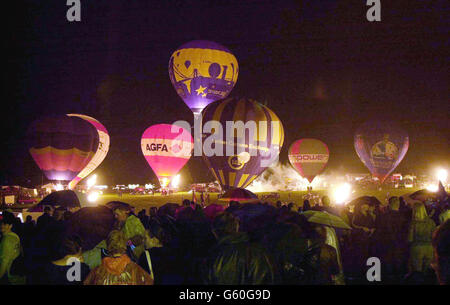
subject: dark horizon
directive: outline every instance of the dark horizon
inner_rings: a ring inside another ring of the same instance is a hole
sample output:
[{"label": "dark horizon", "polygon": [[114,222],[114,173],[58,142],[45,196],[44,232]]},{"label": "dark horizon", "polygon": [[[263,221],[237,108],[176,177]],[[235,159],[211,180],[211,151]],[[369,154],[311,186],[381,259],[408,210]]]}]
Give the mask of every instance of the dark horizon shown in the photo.
[{"label": "dark horizon", "polygon": [[[448,27],[445,23],[445,2],[397,1],[393,3],[382,2],[382,22],[367,22],[365,1],[246,1],[160,1],[132,2],[121,0],[99,1],[82,1],[81,22],[67,22],[66,17],[67,5],[23,0],[10,5],[11,18],[7,28],[7,57],[4,75],[3,134],[4,149],[1,162],[0,184],[39,185],[42,174],[28,152],[24,138],[30,122],[48,114],[82,113],[98,119],[109,130],[111,145],[107,157],[95,172],[104,179],[103,184],[114,184],[156,182],[156,177],[142,155],[140,141],[143,131],[150,125],[180,120],[193,121],[192,113],[173,89],[167,70],[170,54],[185,42],[196,39],[213,40],[229,48],[239,61],[240,75],[230,96],[254,98],[274,111],[284,124],[285,140],[280,157],[281,163],[287,164],[287,149],[292,142],[302,137],[315,137],[328,144],[331,155],[326,171],[368,172],[356,154],[353,145],[354,132],[359,125],[368,120],[396,120],[408,131],[410,142],[409,150],[395,172],[428,174],[438,166],[449,168],[448,79]],[[199,182],[214,180],[200,156],[193,157],[182,170],[181,174]]]}]

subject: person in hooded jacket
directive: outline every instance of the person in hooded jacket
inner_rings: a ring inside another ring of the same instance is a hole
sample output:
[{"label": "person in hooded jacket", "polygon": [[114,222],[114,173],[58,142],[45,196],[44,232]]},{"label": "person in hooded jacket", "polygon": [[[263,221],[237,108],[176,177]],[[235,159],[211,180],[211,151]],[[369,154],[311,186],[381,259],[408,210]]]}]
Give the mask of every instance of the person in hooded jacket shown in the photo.
[{"label": "person in hooded jacket", "polygon": [[217,244],[211,250],[208,257],[205,262],[202,274],[204,284],[213,285],[254,285],[275,284],[274,268],[273,263],[264,247],[258,243],[250,241],[249,236],[246,232],[238,232],[239,228],[239,219],[230,213],[225,212],[215,217],[212,226],[212,231],[217,240]]},{"label": "person in hooded jacket", "polygon": [[127,240],[124,233],[122,231],[112,230],[107,239],[107,246],[108,256],[103,258],[101,265],[92,270],[84,281],[84,285],[153,285],[153,280],[151,276],[129,258],[126,253],[127,249]]}]

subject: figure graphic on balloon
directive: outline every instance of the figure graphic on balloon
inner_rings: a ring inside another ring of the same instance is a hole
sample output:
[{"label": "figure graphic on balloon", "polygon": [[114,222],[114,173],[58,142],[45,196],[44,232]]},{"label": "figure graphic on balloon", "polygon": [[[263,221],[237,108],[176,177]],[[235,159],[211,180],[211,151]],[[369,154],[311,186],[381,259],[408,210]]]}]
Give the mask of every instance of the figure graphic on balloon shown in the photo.
[{"label": "figure graphic on balloon", "polygon": [[389,141],[389,134],[385,134],[382,141],[377,142],[372,148],[371,150],[371,154],[372,158],[376,159],[385,160],[393,160],[397,158],[398,156],[398,149],[395,145],[395,144]]},{"label": "figure graphic on balloon", "polygon": [[148,127],[144,132],[141,139],[141,149],[146,160],[156,175],[162,188],[166,188],[171,181],[186,163],[187,163],[191,156],[193,145],[193,139],[190,133],[183,128],[175,125],[165,124],[159,124]]},{"label": "figure graphic on balloon", "polygon": [[197,40],[191,41],[183,45],[174,52],[170,58],[169,63],[169,73],[170,79],[176,91],[193,113],[198,114],[210,103],[228,96],[236,83],[238,76],[238,63],[236,57],[225,47],[217,43],[210,41]]}]

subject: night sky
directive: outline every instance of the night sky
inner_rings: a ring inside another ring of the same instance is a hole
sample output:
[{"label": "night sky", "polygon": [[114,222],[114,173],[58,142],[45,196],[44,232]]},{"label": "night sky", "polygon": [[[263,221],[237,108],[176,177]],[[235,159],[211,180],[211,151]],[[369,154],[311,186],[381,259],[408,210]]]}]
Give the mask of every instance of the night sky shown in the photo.
[{"label": "night sky", "polygon": [[[107,184],[156,182],[156,178],[141,153],[140,138],[145,128],[158,123],[172,123],[177,120],[193,121],[192,113],[173,89],[168,74],[168,61],[173,51],[186,42],[199,39],[215,41],[229,48],[238,59],[240,71],[238,81],[230,96],[253,98],[269,107],[280,117],[285,129],[285,141],[280,160],[287,163],[287,149],[294,140],[304,137],[316,137],[328,144],[331,153],[327,171],[368,172],[353,149],[353,134],[358,125],[369,119],[398,121],[409,132],[410,148],[397,171],[405,173],[429,173],[438,165],[449,167],[449,52],[448,1],[382,1],[381,22],[367,22],[365,0],[341,1],[322,0],[318,1],[223,1],[173,1],[81,0],[81,22],[68,22],[66,18],[66,1],[31,1],[15,0],[3,11],[9,15],[4,43],[7,52],[3,66],[2,141],[2,156],[0,166],[0,183],[32,186],[41,182],[41,172],[29,154],[25,139],[26,130],[32,121],[47,114],[82,113],[96,118],[108,129],[111,139],[110,151],[102,164],[95,172],[101,177],[99,183]],[[191,159],[181,173],[188,182],[214,180],[199,156]]]}]

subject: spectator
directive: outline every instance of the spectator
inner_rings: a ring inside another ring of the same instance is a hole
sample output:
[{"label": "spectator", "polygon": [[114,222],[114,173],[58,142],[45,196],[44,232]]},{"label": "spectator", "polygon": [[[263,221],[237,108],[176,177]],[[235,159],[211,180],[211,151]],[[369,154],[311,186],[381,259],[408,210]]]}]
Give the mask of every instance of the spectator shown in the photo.
[{"label": "spectator", "polygon": [[410,260],[409,264],[411,273],[415,271],[425,273],[430,266],[433,256],[433,248],[431,243],[432,239],[432,234],[436,227],[434,221],[428,217],[424,204],[420,202],[414,204],[412,221],[409,228],[408,241],[410,244]]},{"label": "spectator", "polygon": [[315,261],[317,265],[315,269],[317,271],[313,276],[312,284],[321,285],[331,285],[335,283],[335,277],[340,273],[336,250],[330,245],[326,244],[327,237],[327,233],[325,228],[320,225],[316,225],[315,230],[316,234],[314,234],[313,243],[313,247],[316,248],[316,256]]},{"label": "spectator", "polygon": [[45,208],[44,206],[44,211],[43,215],[39,216],[37,220],[37,225],[36,223],[37,230],[41,231],[45,230],[48,225],[53,221],[53,217],[50,215],[51,209],[50,207],[46,206]]},{"label": "spectator", "polygon": [[114,215],[117,222],[116,227],[120,229],[124,234],[128,244],[130,246],[129,250],[129,254],[133,260],[138,261],[145,248],[146,231],[143,225],[139,219],[135,216],[130,214],[129,210],[121,206],[114,208]]},{"label": "spectator", "polygon": [[[89,266],[84,263],[83,260],[81,245],[81,239],[77,236],[65,236],[62,240],[54,256],[59,258],[49,263],[45,266],[42,282],[43,284],[58,285],[81,285],[89,273]],[[80,269],[76,270],[72,270],[77,263],[78,260]],[[74,278],[69,277],[68,275],[74,276]]]},{"label": "spectator", "polygon": [[85,280],[83,285],[153,285],[153,280],[149,274],[144,271],[140,266],[131,261],[131,259],[126,255],[127,247],[127,239],[125,235],[122,231],[112,230],[107,239],[107,250],[109,256],[102,259],[102,264],[91,271]]},{"label": "spectator", "polygon": [[0,222],[0,229],[2,234],[2,238],[0,244],[0,283],[5,284],[12,283],[13,277],[11,270],[13,263],[19,256],[21,252],[21,246],[20,239],[18,235],[12,231],[12,227],[15,221],[15,217],[12,213],[4,212],[2,220]]},{"label": "spectator", "polygon": [[311,210],[311,208],[309,200],[305,199],[307,200],[304,200],[303,205],[303,212],[310,210]]},{"label": "spectator", "polygon": [[385,276],[394,282],[398,282],[402,276],[406,274],[406,265],[402,263],[407,255],[407,242],[406,237],[402,233],[403,220],[399,211],[400,205],[400,201],[398,197],[390,197],[388,201],[389,205],[385,213],[383,213],[376,219],[376,230],[373,238],[376,245],[376,251],[375,255],[380,258],[383,263],[383,273],[387,275]]},{"label": "spectator", "polygon": [[440,285],[450,285],[450,220],[447,220],[442,224],[434,231],[432,239],[432,243],[434,251],[434,258],[432,266],[436,273],[436,275]]},{"label": "spectator", "polygon": [[254,242],[250,242],[248,234],[244,232],[238,232],[239,228],[239,219],[229,213],[225,212],[215,218],[213,224],[213,233],[217,240],[217,244],[211,251],[206,263],[203,275],[204,284],[223,285],[242,285],[275,284],[274,268],[265,249],[260,245]]}]

